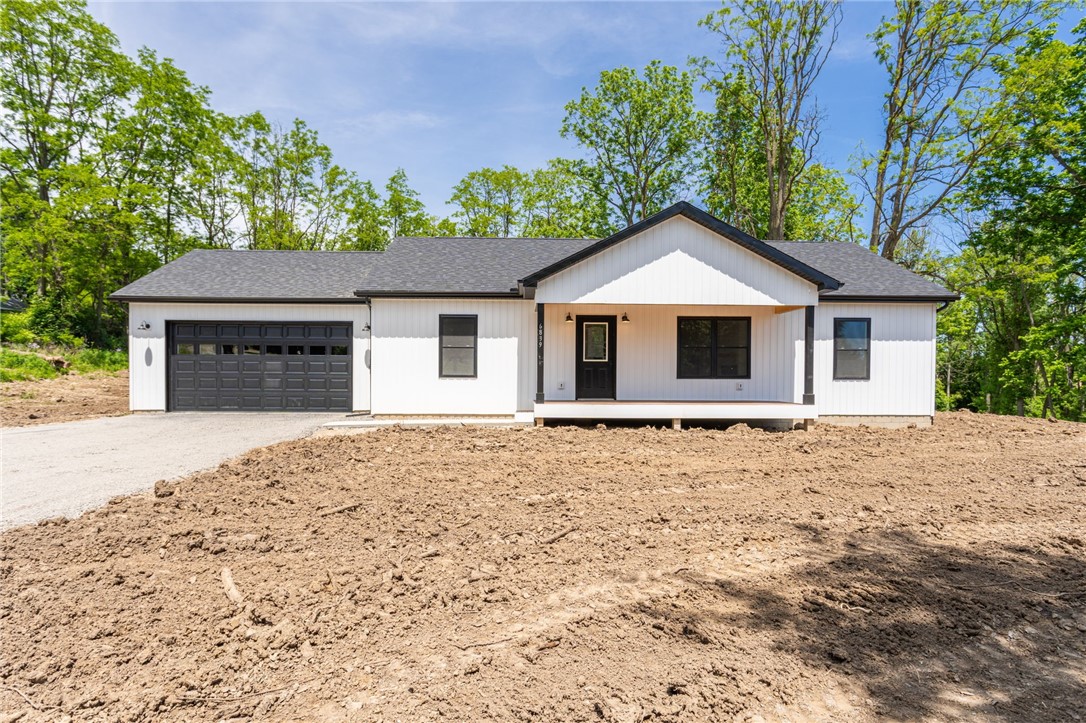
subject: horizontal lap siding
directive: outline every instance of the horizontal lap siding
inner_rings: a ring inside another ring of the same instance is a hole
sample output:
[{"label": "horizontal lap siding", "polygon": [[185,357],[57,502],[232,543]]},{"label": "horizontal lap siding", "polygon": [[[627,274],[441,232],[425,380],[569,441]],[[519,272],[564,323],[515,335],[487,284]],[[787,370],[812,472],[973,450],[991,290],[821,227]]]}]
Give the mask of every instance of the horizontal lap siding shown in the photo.
[{"label": "horizontal lap siding", "polygon": [[807,305],[817,303],[815,286],[772,262],[684,218],[672,218],[539,282],[535,300],[545,303],[764,305]]},{"label": "horizontal lap siding", "polygon": [[[534,303],[522,300],[425,299],[421,300],[375,299],[373,303],[373,413],[388,415],[511,415],[518,411],[530,410],[534,392],[535,338]],[[446,314],[473,314],[478,316],[477,378],[440,378],[439,373],[439,317]]]},{"label": "horizontal lap siding", "polygon": [[[545,396],[548,401],[575,400],[575,358],[576,324],[564,322],[567,311],[573,315],[615,315],[619,320],[625,311],[631,323],[617,325],[617,396],[619,400],[653,400],[676,401],[717,400],[801,401],[804,310],[800,309],[780,314],[767,307],[690,306],[623,306],[547,304],[546,309],[545,367]],[[723,379],[678,379],[676,375],[677,359],[677,319],[681,316],[751,316],[751,378],[747,380]],[[736,381],[743,381],[744,390],[736,391]],[[564,382],[565,389],[558,390],[558,382]]]},{"label": "horizontal lap siding", "polygon": [[[815,351],[816,401],[820,415],[914,415],[929,416],[934,414],[935,354],[935,304],[850,304],[829,302],[816,308],[816,338]],[[871,318],[870,380],[833,380],[833,318]]]},{"label": "horizontal lap siding", "polygon": [[[168,322],[179,321],[322,322],[350,322],[353,328],[352,351],[352,401],[355,412],[369,410],[369,333],[364,329],[369,321],[369,309],[363,304],[210,304],[188,303],[131,303],[129,316],[130,408],[135,411],[162,411],[166,409],[167,397],[167,366],[166,329]],[[146,331],[136,328],[145,321],[151,326]]]}]

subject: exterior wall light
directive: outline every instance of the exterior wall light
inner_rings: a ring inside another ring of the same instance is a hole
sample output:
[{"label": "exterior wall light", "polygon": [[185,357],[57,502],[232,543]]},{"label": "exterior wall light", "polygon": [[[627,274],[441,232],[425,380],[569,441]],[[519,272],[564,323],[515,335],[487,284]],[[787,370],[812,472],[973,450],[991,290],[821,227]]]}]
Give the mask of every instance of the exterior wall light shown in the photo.
[{"label": "exterior wall light", "polygon": [[630,323],[630,320],[627,314],[627,313],[624,312],[621,318],[621,322],[624,323]]},{"label": "exterior wall light", "polygon": [[566,324],[567,323],[573,323],[573,319],[570,312],[567,312],[565,319]]},{"label": "exterior wall light", "polygon": [[151,327],[150,323],[146,321],[142,321],[137,327],[137,330],[145,331],[150,329]]}]

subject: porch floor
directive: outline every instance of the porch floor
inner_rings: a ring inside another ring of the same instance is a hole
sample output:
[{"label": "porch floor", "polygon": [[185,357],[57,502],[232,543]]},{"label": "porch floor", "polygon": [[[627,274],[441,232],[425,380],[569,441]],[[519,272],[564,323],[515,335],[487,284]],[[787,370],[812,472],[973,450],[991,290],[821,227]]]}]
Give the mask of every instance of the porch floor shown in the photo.
[{"label": "porch floor", "polygon": [[654,400],[638,401],[616,400],[578,400],[574,401],[548,401],[535,403],[535,418],[540,419],[684,419],[713,420],[724,419],[747,420],[783,419],[817,419],[817,405],[774,401],[660,401]]}]

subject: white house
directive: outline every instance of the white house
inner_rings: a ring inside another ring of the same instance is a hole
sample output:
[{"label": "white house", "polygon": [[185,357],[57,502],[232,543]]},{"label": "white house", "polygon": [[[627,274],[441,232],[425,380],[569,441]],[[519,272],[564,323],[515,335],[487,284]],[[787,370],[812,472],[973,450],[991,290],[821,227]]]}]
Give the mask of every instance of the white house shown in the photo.
[{"label": "white house", "polygon": [[384,252],[194,251],[116,292],[112,298],[130,303],[130,402],[132,410],[334,410],[384,416],[480,415],[520,419],[811,420],[881,424],[930,424],[934,413],[936,312],[957,296],[853,243],[761,242],[684,202],[602,240],[438,238],[399,238]]}]

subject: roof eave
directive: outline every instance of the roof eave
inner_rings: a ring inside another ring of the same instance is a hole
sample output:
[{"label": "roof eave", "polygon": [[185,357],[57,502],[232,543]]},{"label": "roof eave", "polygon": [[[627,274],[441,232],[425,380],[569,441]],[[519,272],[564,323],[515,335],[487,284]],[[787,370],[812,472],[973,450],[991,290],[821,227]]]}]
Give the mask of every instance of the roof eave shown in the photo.
[{"label": "roof eave", "polygon": [[113,294],[108,297],[111,301],[126,303],[210,303],[228,304],[250,303],[255,304],[288,303],[319,304],[356,304],[361,302],[357,297],[350,297],[215,297],[211,296],[193,297],[149,295]]},{"label": "roof eave", "polygon": [[875,295],[871,294],[863,295],[824,295],[819,297],[819,303],[828,302],[877,303],[929,303],[950,302],[959,300],[961,296],[955,293],[919,295]]},{"label": "roof eave", "polygon": [[501,292],[473,291],[434,291],[400,290],[356,290],[354,293],[356,297],[367,298],[522,298],[522,293],[515,288],[509,291]]}]

